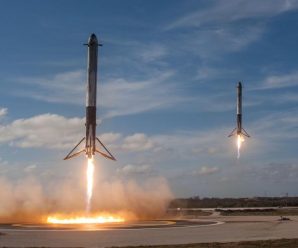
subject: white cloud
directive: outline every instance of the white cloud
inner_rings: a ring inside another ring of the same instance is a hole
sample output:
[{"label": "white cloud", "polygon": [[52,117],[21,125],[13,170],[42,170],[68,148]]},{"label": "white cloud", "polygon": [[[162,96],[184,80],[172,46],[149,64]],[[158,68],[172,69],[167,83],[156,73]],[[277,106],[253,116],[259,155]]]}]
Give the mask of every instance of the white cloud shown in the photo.
[{"label": "white cloud", "polygon": [[140,55],[143,61],[146,62],[152,62],[160,59],[164,57],[167,53],[166,48],[163,46],[159,44],[154,44],[149,46],[148,46],[140,52]]},{"label": "white cloud", "polygon": [[53,114],[42,114],[26,119],[18,119],[6,125],[0,125],[0,143],[9,143],[14,146],[25,148],[33,147],[56,148],[67,148],[73,145],[76,140],[80,138],[83,134],[84,123],[84,119],[78,118],[70,118],[68,119],[62,116],[57,115]]},{"label": "white cloud", "polygon": [[8,108],[0,108],[0,118],[1,118],[7,115],[8,110],[6,109]]},{"label": "white cloud", "polygon": [[24,170],[26,173],[30,173],[36,169],[37,168],[36,164],[31,164],[33,165],[29,165],[24,168]]},{"label": "white cloud", "polygon": [[74,71],[69,71],[55,74],[51,76],[19,77],[14,80],[20,83],[35,86],[30,88],[26,87],[26,89],[21,91],[17,91],[16,94],[27,97],[47,102],[58,103],[66,103],[78,105],[85,105],[85,91],[86,73],[82,70],[76,70]]},{"label": "white cloud", "polygon": [[197,175],[202,176],[211,175],[217,173],[219,170],[219,168],[214,166],[215,167],[203,166],[201,167],[197,170],[193,172],[193,175]]},{"label": "white cloud", "polygon": [[248,25],[243,25],[240,29],[239,27],[230,25],[231,26],[218,27],[210,29],[199,30],[199,29],[188,32],[178,37],[180,39],[179,43],[183,43],[185,47],[184,50],[195,54],[206,60],[211,60],[218,57],[223,54],[227,53],[236,52],[240,51],[248,46],[254,42],[260,39],[264,31],[264,25],[260,24],[256,24],[252,26]]},{"label": "white cloud", "polygon": [[100,135],[100,139],[106,144],[111,144],[116,142],[119,141],[120,138],[122,138],[122,135],[120,133],[116,133],[110,132],[108,133],[104,133]]},{"label": "white cloud", "polygon": [[[185,99],[178,95],[173,83],[168,83],[175,72],[171,71],[165,71],[163,72],[153,73],[149,79],[145,80],[135,80],[131,81],[123,78],[119,78],[111,79],[98,85],[98,106],[102,107],[107,118],[124,115],[135,114],[155,109],[167,108]],[[20,92],[16,92],[21,96],[28,97],[47,102],[75,104],[84,106],[85,102],[85,73],[81,70],[59,73],[49,78],[37,77],[27,77],[15,79],[19,82],[35,86]]]},{"label": "white cloud", "polygon": [[150,136],[150,138],[154,143],[153,154],[148,155],[144,154],[152,163],[157,160],[160,164],[163,160],[167,165],[171,160],[171,163],[175,164],[176,170],[178,164],[183,167],[197,163],[198,159],[203,163],[208,163],[212,158],[216,159],[220,159],[222,163],[236,156],[236,148],[234,139],[228,139],[228,135],[233,128],[232,126],[227,128],[213,128],[206,130],[194,130],[186,132],[176,132],[165,135],[161,134],[159,135]]},{"label": "white cloud", "polygon": [[261,0],[263,1],[255,0],[248,1],[244,0],[231,0],[227,1],[223,0],[216,0],[218,1],[213,1],[211,5],[205,9],[201,9],[185,15],[167,26],[168,30],[177,28],[186,27],[200,27],[204,25],[221,24],[235,22],[237,22],[241,20],[272,17],[291,10],[296,10],[298,7],[298,0]]},{"label": "white cloud", "polygon": [[[24,119],[17,119],[10,123],[4,125],[0,125],[0,143],[7,143],[12,146],[24,148],[36,148],[59,149],[64,149],[73,147],[85,134],[84,118],[66,118],[66,117],[54,114],[43,114]],[[100,138],[104,143],[104,144],[119,150],[129,152],[141,152],[151,150],[154,148],[154,142],[148,136],[143,133],[136,133],[131,135],[125,136],[119,133],[109,132],[100,134]]]},{"label": "white cloud", "polygon": [[145,134],[141,133],[137,133],[130,136],[128,136],[125,138],[124,139],[122,146],[121,146],[123,150],[137,152],[141,151],[145,151],[150,150],[154,148],[154,142],[148,137]]},{"label": "white cloud", "polygon": [[264,82],[260,87],[259,89],[276,89],[283,88],[287,87],[298,86],[298,72],[296,71],[290,73],[282,75],[272,75],[265,78]]},{"label": "white cloud", "polygon": [[230,0],[228,1],[220,0],[210,1],[206,7],[202,8],[201,6],[196,10],[186,14],[167,25],[164,29],[166,31],[181,31],[175,38],[175,43],[183,44],[183,50],[195,54],[205,60],[219,60],[224,53],[232,53],[240,51],[246,48],[250,45],[260,40],[265,32],[268,18],[276,16],[285,12],[298,9],[298,0],[289,1],[279,0],[274,1],[270,0],[265,0],[261,1],[257,0],[248,1],[244,0]]},{"label": "white cloud", "polygon": [[102,103],[106,110],[105,117],[110,117],[133,114],[144,112],[151,110],[167,108],[167,107],[175,105],[186,100],[183,96],[179,96],[175,88],[175,83],[169,83],[173,75],[173,71],[167,71],[153,75],[151,79],[140,81],[129,81],[122,79],[111,80],[102,86],[101,91],[105,93],[101,95]]},{"label": "white cloud", "polygon": [[276,163],[269,163],[264,166],[258,166],[250,168],[247,169],[247,173],[248,175],[258,179],[259,180],[269,182],[267,181],[272,181],[276,183],[287,182],[285,183],[293,182],[297,183],[298,173],[298,164],[296,163],[278,163],[274,162]]},{"label": "white cloud", "polygon": [[[66,118],[66,117],[54,114],[43,114],[24,119],[18,119],[11,122],[11,123],[0,125],[0,143],[7,143],[12,146],[24,148],[38,148],[59,149],[72,148],[85,134],[84,118]],[[135,152],[141,152],[151,150],[154,148],[154,143],[148,136],[143,133],[136,133],[131,135],[125,136],[119,133],[109,132],[100,134],[100,138],[106,145],[111,146],[122,151]]]},{"label": "white cloud", "polygon": [[[282,111],[283,112],[276,112],[276,113],[265,116],[254,121],[251,125],[253,128],[256,135],[270,140],[274,139],[279,141],[289,139],[294,139],[298,137],[298,133],[296,131],[298,127],[298,115],[297,110],[290,110],[286,112]],[[276,142],[277,144],[280,142]]]},{"label": "white cloud", "polygon": [[136,165],[128,164],[121,168],[119,168],[118,167],[117,172],[123,175],[145,175],[143,174],[147,175],[151,173],[152,173],[152,166],[147,164],[142,164]]}]

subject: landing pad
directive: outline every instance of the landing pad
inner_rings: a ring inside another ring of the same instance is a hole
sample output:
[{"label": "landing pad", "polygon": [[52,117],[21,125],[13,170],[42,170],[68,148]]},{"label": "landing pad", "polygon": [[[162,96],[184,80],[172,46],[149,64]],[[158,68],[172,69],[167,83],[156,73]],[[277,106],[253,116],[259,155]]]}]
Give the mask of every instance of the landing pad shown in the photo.
[{"label": "landing pad", "polygon": [[119,223],[88,226],[58,226],[42,224],[41,225],[31,224],[4,224],[0,225],[0,242],[0,247],[96,247],[100,248],[118,246],[159,245],[219,242],[284,238],[297,238],[298,222],[298,217],[291,215],[291,221],[279,222],[275,216],[207,216],[200,219],[187,219],[183,220],[169,219]]},{"label": "landing pad", "polygon": [[94,224],[33,224],[28,223],[16,224],[0,224],[0,230],[7,230],[30,231],[82,231],[86,230],[87,231],[108,230],[119,229],[117,230],[134,229],[147,229],[170,228],[177,228],[197,226],[204,226],[220,224],[220,223],[215,221],[189,220],[150,220],[148,221],[141,221],[118,223]]}]

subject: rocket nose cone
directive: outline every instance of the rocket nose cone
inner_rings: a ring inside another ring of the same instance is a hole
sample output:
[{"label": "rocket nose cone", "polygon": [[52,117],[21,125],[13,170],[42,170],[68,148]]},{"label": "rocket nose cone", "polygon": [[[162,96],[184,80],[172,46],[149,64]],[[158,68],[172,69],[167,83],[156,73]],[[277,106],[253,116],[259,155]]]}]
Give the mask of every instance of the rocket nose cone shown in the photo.
[{"label": "rocket nose cone", "polygon": [[238,84],[238,87],[242,87],[242,85],[240,81]]},{"label": "rocket nose cone", "polygon": [[92,33],[89,38],[88,43],[88,44],[92,45],[90,44],[98,44],[98,41],[96,35],[93,33]]}]

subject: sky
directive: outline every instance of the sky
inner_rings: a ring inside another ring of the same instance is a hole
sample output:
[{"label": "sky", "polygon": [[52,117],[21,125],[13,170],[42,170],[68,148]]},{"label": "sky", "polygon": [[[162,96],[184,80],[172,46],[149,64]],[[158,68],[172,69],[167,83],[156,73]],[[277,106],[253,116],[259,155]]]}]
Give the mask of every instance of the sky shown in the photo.
[{"label": "sky", "polygon": [[[79,173],[85,164],[84,156],[64,162],[64,157],[84,135],[84,127],[87,50],[83,45],[94,32],[103,45],[99,50],[97,117],[97,133],[116,158],[118,162],[108,161],[101,157],[96,157],[97,173],[105,173],[107,179],[116,178],[127,181],[134,180],[138,182],[157,177],[166,180],[175,197],[238,197],[298,195],[298,157],[297,153],[298,123],[298,0],[228,0],[189,0],[185,1],[171,0],[147,1],[143,0],[73,1],[1,0],[0,17],[0,177],[17,184],[21,178],[34,177],[44,184],[70,178]],[[236,85],[240,80],[243,84],[243,127],[252,136],[243,143],[241,158],[237,160],[236,139],[227,137],[236,125]]]}]

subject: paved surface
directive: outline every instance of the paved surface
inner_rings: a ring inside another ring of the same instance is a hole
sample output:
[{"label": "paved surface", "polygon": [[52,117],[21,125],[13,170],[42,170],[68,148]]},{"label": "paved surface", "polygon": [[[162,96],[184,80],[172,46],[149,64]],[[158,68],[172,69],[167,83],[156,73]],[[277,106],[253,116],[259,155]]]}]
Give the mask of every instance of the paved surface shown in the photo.
[{"label": "paved surface", "polygon": [[127,229],[90,230],[84,231],[75,229],[65,230],[41,230],[37,228],[33,230],[29,229],[21,230],[17,228],[0,228],[0,232],[4,232],[6,235],[0,236],[0,246],[13,247],[39,246],[56,247],[107,247],[114,246],[137,245],[173,244],[209,242],[215,242],[268,239],[287,238],[298,238],[298,216],[290,217],[292,221],[277,221],[278,217],[274,216],[265,217],[261,216],[225,217],[223,216],[213,217],[214,216],[200,218],[200,220],[209,221],[221,221],[225,224],[213,225],[187,225],[176,227],[171,225],[162,227]]}]

